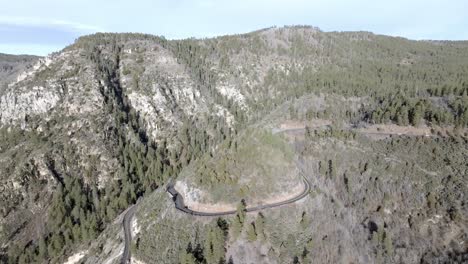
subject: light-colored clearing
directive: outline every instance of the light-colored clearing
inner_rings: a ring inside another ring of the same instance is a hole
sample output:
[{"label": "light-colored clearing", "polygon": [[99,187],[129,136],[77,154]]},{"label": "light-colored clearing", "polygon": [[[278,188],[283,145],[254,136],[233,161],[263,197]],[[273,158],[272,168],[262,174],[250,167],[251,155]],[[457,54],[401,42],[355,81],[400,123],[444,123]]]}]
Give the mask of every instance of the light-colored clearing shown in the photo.
[{"label": "light-colored clearing", "polygon": [[311,120],[306,121],[294,120],[287,120],[280,124],[279,127],[281,130],[300,129],[305,129],[306,127],[307,126],[311,128],[315,128],[330,125],[333,123],[329,120],[321,119],[313,119]]},{"label": "light-colored clearing", "polygon": [[63,263],[65,264],[73,264],[77,263],[85,256],[87,252],[86,251],[82,251],[80,252],[79,252],[69,257],[66,262]]},{"label": "light-colored clearing", "polygon": [[136,236],[140,231],[140,226],[138,225],[138,221],[136,217],[134,216],[131,223],[131,228],[132,236]]},{"label": "light-colored clearing", "polygon": [[419,136],[427,136],[431,135],[431,131],[429,127],[425,126],[418,127],[408,126],[400,126],[393,124],[375,124],[377,125],[372,125],[365,128],[359,129],[359,132],[363,133],[382,134],[402,135]]},{"label": "light-colored clearing", "polygon": [[131,259],[131,264],[147,264],[145,262],[138,260],[133,257]]}]

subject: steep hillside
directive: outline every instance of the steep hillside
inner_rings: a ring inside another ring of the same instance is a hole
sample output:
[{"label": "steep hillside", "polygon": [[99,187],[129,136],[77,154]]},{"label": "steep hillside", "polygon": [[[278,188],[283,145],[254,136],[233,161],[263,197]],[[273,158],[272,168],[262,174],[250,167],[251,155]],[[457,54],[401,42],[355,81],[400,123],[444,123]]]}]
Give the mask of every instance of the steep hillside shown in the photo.
[{"label": "steep hillside", "polygon": [[[466,194],[468,118],[468,42],[418,41],[377,35],[367,32],[324,32],[312,27],[286,27],[265,29],[246,34],[205,39],[167,40],[162,37],[139,34],[98,34],[81,37],[73,45],[38,61],[19,75],[9,67],[8,77],[1,76],[0,105],[0,178],[1,185],[0,260],[7,263],[62,262],[74,254],[87,263],[117,263],[123,249],[122,212],[139,200],[133,223],[132,258],[147,263],[272,263],[401,262],[464,261],[467,257]],[[238,207],[238,214],[217,219],[192,216],[176,210],[164,187],[173,182],[188,205],[201,204],[208,208]],[[281,200],[303,187],[300,175],[304,175],[313,185],[310,195],[295,203],[257,213],[245,213],[243,200],[249,205]]]},{"label": "steep hillside", "polygon": [[[371,141],[366,136],[346,137],[336,135],[309,137],[295,136],[296,151],[304,157],[302,170],[313,186],[312,191],[305,199],[288,206],[265,210],[260,213],[248,213],[242,219],[236,216],[223,217],[228,227],[215,218],[206,218],[187,215],[174,209],[173,203],[162,190],[156,192],[144,200],[138,209],[134,221],[138,228],[134,238],[133,258],[148,263],[217,263],[221,259],[233,263],[425,263],[449,262],[462,263],[467,260],[466,247],[466,205],[463,198],[466,191],[466,140],[457,143],[449,139],[399,138]],[[228,229],[224,236],[213,235],[224,228]],[[441,165],[448,159],[455,167]],[[438,155],[428,155],[433,149]]]},{"label": "steep hillside", "polygon": [[204,155],[198,160],[192,163],[182,170],[174,187],[184,196],[186,204],[206,209],[221,210],[233,210],[242,199],[250,206],[261,204],[273,199],[276,199],[300,192],[303,188],[301,178],[294,162],[294,154],[284,139],[267,131],[257,131],[253,129],[247,129],[235,138],[226,140],[211,152]]},{"label": "steep hillside", "polygon": [[32,67],[41,57],[29,55],[14,55],[4,54],[0,53],[0,89],[4,89],[2,88],[9,83],[17,80],[19,74]]},{"label": "steep hillside", "polygon": [[[140,35],[96,35],[79,39],[76,44],[39,62],[38,66],[24,74],[24,79],[8,86],[1,93],[0,116],[2,143],[1,149],[2,201],[2,223],[1,236],[3,248],[8,247],[10,258],[14,263],[16,254],[28,262],[34,259],[59,257],[72,245],[92,240],[115,216],[142,195],[155,189],[182,166],[204,149],[193,150],[180,140],[200,140],[195,137],[203,132],[203,140],[209,143],[219,140],[232,123],[228,109],[215,103],[211,95],[198,89],[187,68],[174,62],[172,66],[179,69],[178,75],[169,76],[166,63],[161,68],[155,63],[142,64],[138,59],[145,54],[137,49],[148,49],[145,59],[175,61],[173,55],[162,47],[157,38]],[[178,129],[183,127],[192,126],[190,133],[178,137]],[[127,77],[127,71],[142,71]],[[131,57],[132,49],[138,58]],[[146,72],[141,65],[148,65]]]}]

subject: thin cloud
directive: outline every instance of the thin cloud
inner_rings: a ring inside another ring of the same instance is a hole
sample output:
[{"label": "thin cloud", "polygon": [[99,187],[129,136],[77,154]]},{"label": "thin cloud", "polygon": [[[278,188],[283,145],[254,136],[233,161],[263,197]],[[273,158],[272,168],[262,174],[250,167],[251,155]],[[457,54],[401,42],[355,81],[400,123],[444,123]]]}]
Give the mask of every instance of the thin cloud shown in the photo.
[{"label": "thin cloud", "polygon": [[105,31],[104,29],[96,26],[73,22],[69,21],[52,19],[41,19],[33,17],[27,17],[5,16],[0,16],[0,24],[7,24],[21,26],[47,27],[56,28],[60,28],[60,29],[74,32],[79,33],[87,33],[100,32]]},{"label": "thin cloud", "polygon": [[77,38],[82,35],[105,31],[103,28],[85,24],[62,20],[54,19],[40,19],[36,17],[4,16],[0,16],[0,49],[0,53],[45,55],[53,51],[57,51],[73,42]]}]

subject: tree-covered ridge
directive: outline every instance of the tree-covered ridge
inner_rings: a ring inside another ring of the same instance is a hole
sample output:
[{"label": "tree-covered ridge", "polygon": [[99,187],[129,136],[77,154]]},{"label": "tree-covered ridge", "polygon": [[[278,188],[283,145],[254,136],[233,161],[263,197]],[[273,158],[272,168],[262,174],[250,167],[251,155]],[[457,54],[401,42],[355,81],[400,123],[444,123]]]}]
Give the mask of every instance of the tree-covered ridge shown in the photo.
[{"label": "tree-covered ridge", "polygon": [[[445,97],[449,95],[462,96],[468,85],[468,44],[464,42],[446,42],[412,41],[401,38],[394,38],[363,32],[326,33],[310,27],[289,27],[277,29],[267,29],[246,34],[200,40],[192,39],[168,41],[163,38],[139,34],[118,35],[116,38],[124,40],[135,38],[155,41],[173,52],[177,59],[190,70],[202,89],[207,89],[217,102],[227,105],[241,123],[246,119],[269,111],[281,102],[313,93],[335,94],[350,97],[354,96],[371,98],[371,108],[366,110],[370,115],[375,112],[385,111],[380,104],[390,98],[400,101],[391,103],[395,105],[406,104],[393,95],[398,94],[408,97]],[[425,108],[435,109],[421,116],[429,123],[438,124],[442,123],[465,126],[466,101],[460,100],[448,104],[457,104],[453,107],[437,107],[440,105],[431,105]],[[220,95],[216,88],[222,81],[226,81],[238,89],[246,98],[252,111],[247,113],[233,100]],[[377,117],[374,122],[397,121],[393,110],[392,117],[383,119]],[[242,79],[248,80],[250,85],[243,84]],[[77,45],[84,41],[85,37]]]},{"label": "tree-covered ridge", "polygon": [[468,87],[464,87],[459,93],[456,89],[454,93],[445,92],[445,86],[439,92],[430,90],[427,92],[433,96],[425,95],[427,96],[408,97],[401,94],[397,94],[393,96],[380,98],[376,108],[371,114],[371,121],[378,123],[386,123],[393,122],[399,125],[406,126],[411,124],[413,126],[420,126],[424,121],[430,125],[437,125],[441,126],[454,125],[457,127],[468,127]]},{"label": "tree-covered ridge", "polygon": [[199,199],[208,204],[220,202],[229,203],[236,203],[242,199],[252,203],[269,198],[273,198],[279,194],[286,193],[301,184],[301,179],[294,166],[294,153],[284,138],[279,135],[275,135],[268,131],[252,128],[244,129],[239,135],[233,135],[222,142],[213,150],[209,151],[182,170],[179,178],[190,188],[200,190],[206,195]]},{"label": "tree-covered ridge", "polygon": [[[285,100],[296,98],[313,93],[337,94],[347,97],[367,97],[373,103],[367,112],[383,111],[380,106],[383,100],[398,94],[408,97],[446,96],[451,93],[456,96],[462,96],[468,85],[468,44],[464,42],[438,42],[414,41],[377,35],[368,32],[330,33],[321,32],[313,28],[300,27],[292,28],[269,29],[244,35],[228,36],[204,40],[187,40],[176,42],[178,47],[182,44],[188,46],[185,50],[193,59],[189,65],[198,69],[211,68],[216,64],[216,70],[223,79],[233,80],[233,84],[247,97],[254,114],[268,111]],[[437,124],[444,123],[465,126],[466,102],[458,100],[455,107],[445,107],[422,114],[427,122]],[[250,85],[237,81],[244,78],[249,80]],[[388,120],[396,122],[396,117],[392,116]],[[437,104],[426,108],[438,108]],[[405,104],[401,102],[392,102],[398,105]],[[374,122],[384,122],[377,118]],[[211,76],[209,80],[217,79]],[[179,48],[178,53],[184,51]]]}]

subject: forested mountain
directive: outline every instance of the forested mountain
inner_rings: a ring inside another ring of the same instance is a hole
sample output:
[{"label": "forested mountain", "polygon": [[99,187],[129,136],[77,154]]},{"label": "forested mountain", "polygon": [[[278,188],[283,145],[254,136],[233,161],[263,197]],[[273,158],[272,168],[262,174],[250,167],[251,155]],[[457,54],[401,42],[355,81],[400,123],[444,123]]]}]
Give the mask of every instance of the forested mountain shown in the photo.
[{"label": "forested mountain", "polygon": [[[140,34],[96,34],[79,38],[74,44],[45,58],[0,56],[0,139],[0,180],[1,184],[0,261],[8,263],[59,263],[76,253],[84,263],[118,263],[123,244],[122,213],[139,200],[132,224],[132,259],[145,263],[389,263],[424,263],[467,260],[467,207],[466,203],[468,160],[468,41],[416,41],[361,32],[324,32],[308,26],[265,29],[245,34],[205,39],[167,40],[163,37]],[[190,216],[176,209],[164,186],[174,184],[189,206],[210,210],[238,208],[236,215],[213,218]],[[312,184],[309,195],[296,203],[259,212],[245,213],[245,206],[271,203],[290,197],[302,189],[301,175]]]}]

